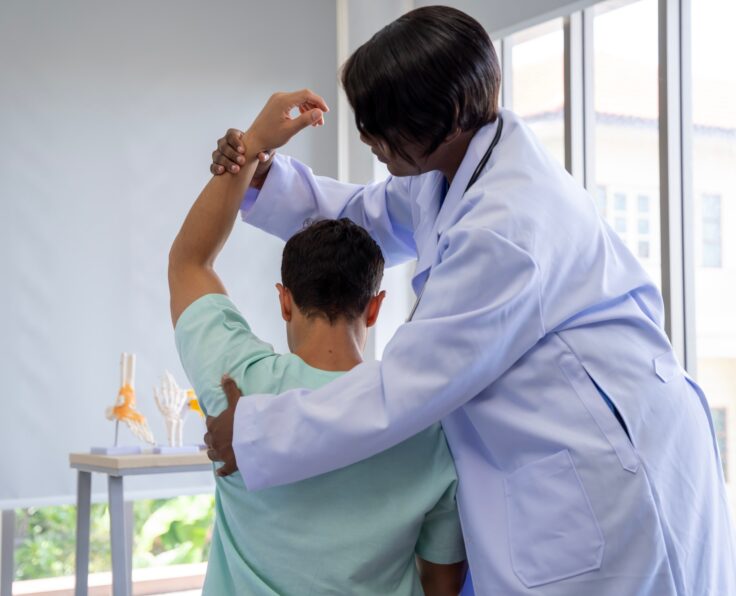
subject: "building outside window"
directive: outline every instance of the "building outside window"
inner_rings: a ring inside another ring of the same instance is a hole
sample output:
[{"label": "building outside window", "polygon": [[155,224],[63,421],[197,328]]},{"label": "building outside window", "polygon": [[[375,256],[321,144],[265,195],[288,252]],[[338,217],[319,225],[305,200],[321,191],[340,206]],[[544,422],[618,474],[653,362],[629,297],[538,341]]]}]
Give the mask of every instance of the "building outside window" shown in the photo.
[{"label": "building outside window", "polygon": [[627,199],[626,194],[622,193],[616,193],[614,196],[615,209],[618,211],[626,211],[627,205]]},{"label": "building outside window", "polygon": [[613,196],[613,212],[601,213],[619,233],[630,232],[621,238],[637,257],[657,285],[661,285],[659,195],[658,60],[657,34],[658,28],[658,6],[656,0],[625,2],[616,0],[597,4],[593,9],[593,63],[595,127],[594,132],[595,172],[596,184],[615,188]]},{"label": "building outside window", "polygon": [[523,118],[544,145],[560,163],[564,163],[564,40],[562,19],[556,19],[513,35],[511,40],[512,72],[512,109]]},{"label": "building outside window", "polygon": [[614,221],[614,228],[616,232],[622,235],[626,233],[627,229],[627,222],[625,217],[616,217]]},{"label": "building outside window", "polygon": [[727,409],[724,407],[713,407],[711,409],[716,438],[720,454],[721,454],[724,476],[727,482],[729,481],[728,468],[728,452]]},{"label": "building outside window", "polygon": [[607,214],[607,204],[606,187],[600,185],[596,187],[596,201],[599,212],[605,218]]},{"label": "building outside window", "polygon": [[721,239],[721,196],[717,194],[703,194],[702,200],[702,267],[721,267],[721,250],[722,246]]},{"label": "building outside window", "polygon": [[[736,69],[724,61],[736,16],[736,4],[731,0],[700,0],[692,3],[692,145],[693,211],[688,213],[694,232],[691,260],[694,264],[696,353],[697,359],[696,379],[704,389],[712,409],[727,481],[734,477],[733,463],[736,459],[733,437],[736,429],[736,312],[733,307],[736,302],[736,236],[723,232],[736,229],[736,95]],[[728,487],[732,510],[736,516],[736,488],[731,482]]]}]

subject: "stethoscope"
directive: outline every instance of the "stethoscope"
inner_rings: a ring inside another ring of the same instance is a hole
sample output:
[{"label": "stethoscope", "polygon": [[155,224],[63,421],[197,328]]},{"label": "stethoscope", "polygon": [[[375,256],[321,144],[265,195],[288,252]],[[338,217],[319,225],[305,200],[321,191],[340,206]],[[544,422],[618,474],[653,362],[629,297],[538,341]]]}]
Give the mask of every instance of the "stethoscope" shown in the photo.
[{"label": "stethoscope", "polygon": [[[500,139],[503,127],[503,119],[499,114],[498,119],[498,123],[496,132],[490,144],[473,173],[463,193],[464,195],[470,189],[480,176]],[[422,297],[427,284],[426,281],[416,300],[406,321],[407,322],[411,321],[416,311]]]}]

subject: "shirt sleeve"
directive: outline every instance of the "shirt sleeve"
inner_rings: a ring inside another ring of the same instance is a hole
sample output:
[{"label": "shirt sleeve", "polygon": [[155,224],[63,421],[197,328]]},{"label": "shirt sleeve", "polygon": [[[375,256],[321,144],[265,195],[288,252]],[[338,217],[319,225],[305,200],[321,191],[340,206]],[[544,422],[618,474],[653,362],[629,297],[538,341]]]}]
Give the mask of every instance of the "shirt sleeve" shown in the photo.
[{"label": "shirt sleeve", "polygon": [[440,262],[432,268],[413,320],[399,328],[387,346],[381,362],[365,362],[324,387],[314,391],[292,390],[277,396],[256,395],[239,402],[235,418],[233,446],[241,473],[249,487],[254,490],[307,478],[359,461],[397,444],[438,421],[480,393],[507,370],[545,334],[541,302],[541,274],[534,258],[524,249],[493,230],[483,228],[455,229],[449,232],[440,249]]},{"label": "shirt sleeve", "polygon": [[258,339],[252,332],[248,324],[228,296],[220,294],[208,294],[194,301],[179,317],[175,330],[176,345],[182,365],[197,395],[203,410],[208,415],[217,415],[227,407],[226,399],[221,387],[222,376],[227,373],[234,379],[244,394],[253,389],[263,391],[263,385],[251,387],[251,380],[258,376],[257,371],[265,366],[272,367],[278,356],[270,345]]},{"label": "shirt sleeve", "polygon": [[456,500],[456,484],[453,482],[453,486],[446,491],[440,500],[435,506],[425,517],[415,549],[415,553],[426,561],[438,564],[450,564],[462,561],[466,558],[464,544]]},{"label": "shirt sleeve", "polygon": [[414,239],[414,222],[412,214],[411,177],[390,177],[384,181],[368,185],[347,184],[327,177],[315,176],[309,167],[293,158],[277,154],[261,190],[248,189],[241,204],[241,214],[245,221],[269,233],[286,240],[312,220],[320,218],[348,218],[367,230],[382,249],[388,267],[416,258],[416,245]]}]

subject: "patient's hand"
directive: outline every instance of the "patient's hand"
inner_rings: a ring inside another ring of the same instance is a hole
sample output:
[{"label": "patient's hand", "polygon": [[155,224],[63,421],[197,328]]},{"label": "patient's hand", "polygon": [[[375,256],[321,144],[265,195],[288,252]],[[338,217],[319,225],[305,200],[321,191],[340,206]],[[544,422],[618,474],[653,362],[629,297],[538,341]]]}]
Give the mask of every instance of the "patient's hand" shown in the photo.
[{"label": "patient's hand", "polygon": [[216,472],[218,476],[228,476],[237,470],[237,465],[232,445],[234,417],[238,400],[242,394],[233,379],[228,376],[223,376],[222,387],[227,398],[228,406],[221,414],[215,417],[207,416],[206,420],[207,432],[204,437],[204,441],[208,448],[207,455],[214,462],[223,462],[222,466]]},{"label": "patient's hand", "polygon": [[[324,124],[324,113],[330,110],[321,97],[306,88],[299,91],[288,93],[276,93],[271,96],[248,130],[244,133],[236,129],[229,129],[225,136],[219,140],[217,148],[212,155],[213,162],[209,170],[215,175],[226,172],[237,173],[245,161],[246,143],[248,153],[257,152],[260,163],[253,180],[252,186],[261,185],[269,168],[273,150],[285,144],[298,132],[308,126],[319,126]],[[300,113],[294,116],[290,113],[296,109]]]}]

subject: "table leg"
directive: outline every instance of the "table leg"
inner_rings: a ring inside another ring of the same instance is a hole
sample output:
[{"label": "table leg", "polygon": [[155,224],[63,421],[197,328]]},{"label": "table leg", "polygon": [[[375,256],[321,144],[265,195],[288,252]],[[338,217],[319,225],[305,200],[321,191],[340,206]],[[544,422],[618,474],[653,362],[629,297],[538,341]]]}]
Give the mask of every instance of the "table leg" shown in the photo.
[{"label": "table leg", "polygon": [[112,567],[112,596],[130,596],[131,592],[130,579],[125,531],[125,512],[123,496],[123,477],[109,475],[108,480],[108,489],[110,520],[110,532]]},{"label": "table leg", "polygon": [[133,555],[134,525],[134,505],[133,501],[124,501],[125,520],[126,542],[127,568],[129,578],[128,583],[130,592],[132,593],[132,572],[133,566],[132,559]]},{"label": "table leg", "polygon": [[0,596],[12,596],[12,588],[15,572],[14,556],[15,538],[15,510],[2,510],[2,517],[1,528],[2,536],[0,544],[1,561],[0,564]]},{"label": "table leg", "polygon": [[86,596],[88,588],[90,531],[91,495],[91,472],[78,471],[77,494],[76,548],[75,567],[75,596]]}]

